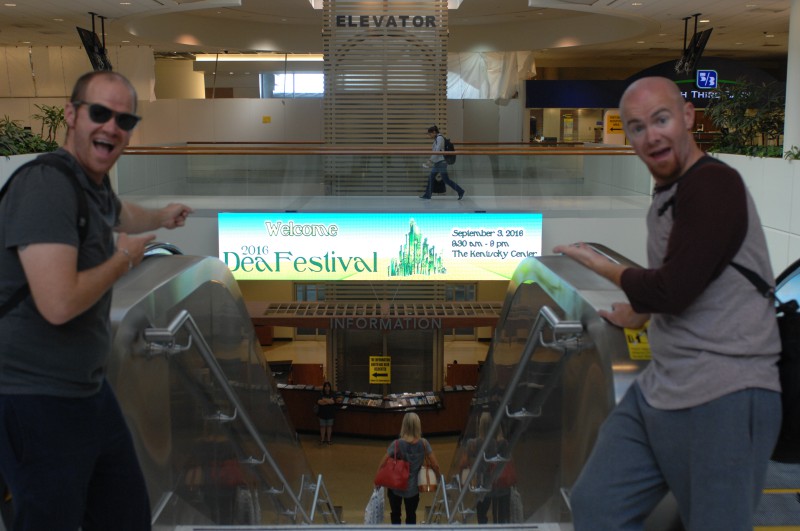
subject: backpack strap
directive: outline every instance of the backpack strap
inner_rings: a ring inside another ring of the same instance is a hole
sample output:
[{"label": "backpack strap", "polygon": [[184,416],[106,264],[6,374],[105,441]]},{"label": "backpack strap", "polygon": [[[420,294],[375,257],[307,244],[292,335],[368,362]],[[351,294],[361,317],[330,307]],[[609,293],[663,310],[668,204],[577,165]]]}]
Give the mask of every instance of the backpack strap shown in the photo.
[{"label": "backpack strap", "polygon": [[731,266],[741,273],[745,278],[753,284],[762,296],[766,298],[775,298],[775,294],[773,288],[759,275],[755,272],[741,265],[731,261]]},{"label": "backpack strap", "polygon": [[[80,244],[85,241],[88,231],[88,201],[79,181],[71,167],[60,157],[51,153],[40,156],[17,169],[9,178],[0,191],[0,201],[4,197],[10,187],[11,182],[24,170],[34,166],[44,165],[56,168],[58,174],[66,177],[73,186],[76,194],[78,204],[77,225]],[[0,319],[25,299],[30,293],[29,283],[25,282],[0,306]]]},{"label": "backpack strap", "polygon": [[[673,218],[676,217],[676,202],[675,195],[669,198],[657,211],[657,215],[660,217],[666,213],[671,208],[673,211]],[[692,167],[689,171],[692,171],[697,168],[710,163],[724,164],[726,163],[707,155],[703,155]],[[683,175],[674,181],[670,186],[677,186],[683,178]]]}]

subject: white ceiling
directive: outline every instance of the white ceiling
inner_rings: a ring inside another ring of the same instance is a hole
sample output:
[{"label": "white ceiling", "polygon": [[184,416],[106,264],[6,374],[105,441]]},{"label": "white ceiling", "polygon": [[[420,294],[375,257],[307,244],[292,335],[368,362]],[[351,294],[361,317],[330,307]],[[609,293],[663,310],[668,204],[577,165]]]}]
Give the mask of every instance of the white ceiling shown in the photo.
[{"label": "white ceiling", "polygon": [[[463,0],[459,8],[449,11],[450,51],[535,51],[537,65],[584,66],[619,66],[621,62],[647,66],[679,57],[683,49],[686,20],[690,36],[694,32],[694,13],[711,22],[698,24],[698,29],[714,28],[704,54],[739,59],[775,68],[784,63],[787,54],[790,0]],[[267,51],[283,53],[321,53],[322,14],[307,0],[87,0],[2,0],[0,7],[0,46],[81,45],[75,27],[92,28],[91,11],[105,17],[106,45],[146,45],[161,53]],[[95,29],[100,34],[99,17]]]}]

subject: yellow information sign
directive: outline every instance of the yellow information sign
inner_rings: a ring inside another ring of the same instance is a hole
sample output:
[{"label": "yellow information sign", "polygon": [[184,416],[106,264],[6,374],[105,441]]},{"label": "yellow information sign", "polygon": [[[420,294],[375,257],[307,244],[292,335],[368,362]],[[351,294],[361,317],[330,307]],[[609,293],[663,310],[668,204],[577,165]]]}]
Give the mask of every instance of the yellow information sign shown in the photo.
[{"label": "yellow information sign", "polygon": [[369,384],[391,384],[391,357],[387,356],[369,356]]},{"label": "yellow information sign", "polygon": [[609,134],[620,134],[624,133],[623,125],[622,123],[621,116],[617,114],[607,114],[607,123],[606,132]]},{"label": "yellow information sign", "polygon": [[624,328],[625,336],[630,359],[635,360],[651,360],[651,353],[647,334],[649,325],[649,320],[643,327],[636,329]]}]

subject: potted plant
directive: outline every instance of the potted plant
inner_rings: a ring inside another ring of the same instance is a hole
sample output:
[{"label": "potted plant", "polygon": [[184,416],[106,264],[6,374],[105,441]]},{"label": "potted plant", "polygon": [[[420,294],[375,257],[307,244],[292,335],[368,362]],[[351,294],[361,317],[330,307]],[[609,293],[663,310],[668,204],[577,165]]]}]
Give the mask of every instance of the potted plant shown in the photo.
[{"label": "potted plant", "polygon": [[742,79],[735,83],[722,85],[715,90],[715,98],[711,99],[704,113],[722,133],[709,151],[720,153],[739,154],[760,157],[783,157],[783,151],[780,139],[784,129],[785,97],[784,85],[776,82],[766,83],[755,83]]},{"label": "potted plant", "polygon": [[52,144],[40,136],[23,127],[19,121],[10,119],[7,115],[0,122],[0,154],[6,156],[51,151],[57,148],[57,143],[54,148]]},{"label": "potted plant", "polygon": [[4,183],[10,174],[17,168],[40,153],[54,151],[59,147],[56,137],[60,128],[66,125],[63,108],[45,105],[35,105],[42,112],[31,117],[42,121],[41,133],[37,134],[25,127],[18,121],[5,116],[0,121],[0,186]]},{"label": "potted plant", "polygon": [[[40,135],[25,127],[17,120],[13,120],[6,115],[0,121],[0,155],[7,156],[54,151],[59,147],[56,138],[59,129],[65,125],[64,110],[60,107],[44,105],[35,105],[42,113],[31,116],[35,119],[41,120],[42,126]],[[48,131],[45,137],[45,127]]]},{"label": "potted plant", "polygon": [[[42,121],[40,136],[49,142],[56,143],[57,135],[59,129],[66,126],[63,107],[36,104],[35,107],[39,109],[42,113],[32,115],[32,118]],[[45,136],[45,128],[47,128],[47,136]]]}]

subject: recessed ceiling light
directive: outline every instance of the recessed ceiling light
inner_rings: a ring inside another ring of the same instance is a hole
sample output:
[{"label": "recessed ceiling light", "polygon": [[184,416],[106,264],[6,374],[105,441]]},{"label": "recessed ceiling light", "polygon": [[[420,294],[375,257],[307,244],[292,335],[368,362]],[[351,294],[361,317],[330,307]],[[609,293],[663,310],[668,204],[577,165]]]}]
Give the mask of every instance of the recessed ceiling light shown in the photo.
[{"label": "recessed ceiling light", "polygon": [[698,21],[701,23],[709,23],[710,21],[710,19],[702,19]]},{"label": "recessed ceiling light", "polygon": [[120,2],[120,5],[131,5],[131,2]]},{"label": "recessed ceiling light", "polygon": [[124,43],[128,43],[131,41],[127,40],[123,40],[120,42]]},{"label": "recessed ceiling light", "polygon": [[767,38],[773,38],[776,36],[773,34],[765,33],[764,37],[765,36]]},{"label": "recessed ceiling light", "polygon": [[637,7],[642,5],[642,3],[640,2],[632,2],[632,4],[630,5]]},{"label": "recessed ceiling light", "polygon": [[646,42],[644,41],[636,41],[637,44],[643,44]]},{"label": "recessed ceiling light", "polygon": [[59,22],[63,22],[65,20],[61,18],[54,18],[53,21]]},{"label": "recessed ceiling light", "polygon": [[734,44],[738,45],[742,45],[745,43],[741,42],[737,42]]},{"label": "recessed ceiling light", "polygon": [[16,4],[12,3],[5,3],[4,6],[7,7],[16,7]]}]

